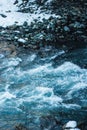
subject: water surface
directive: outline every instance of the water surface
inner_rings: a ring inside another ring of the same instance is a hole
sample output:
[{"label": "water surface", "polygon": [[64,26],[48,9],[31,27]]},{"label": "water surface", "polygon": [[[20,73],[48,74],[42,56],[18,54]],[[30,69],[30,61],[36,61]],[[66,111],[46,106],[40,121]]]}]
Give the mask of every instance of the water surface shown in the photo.
[{"label": "water surface", "polygon": [[[58,118],[58,120],[63,120],[61,121],[70,120],[83,121],[87,119],[87,69],[81,67],[83,61],[83,65],[87,60],[87,57],[85,53],[87,52],[86,49],[82,49],[84,50],[77,50],[73,52],[68,54],[66,59],[65,53],[63,50],[57,51],[57,50],[53,53],[49,53],[49,50],[45,53],[48,54],[42,57],[39,53],[31,53],[27,54],[25,51],[17,56],[13,57],[7,57],[3,54],[0,54],[0,129],[4,130],[8,129],[12,130],[16,125],[20,124],[20,123],[24,125],[28,128],[32,130],[37,128],[37,130],[41,130],[41,121],[44,117],[44,119],[48,116],[52,117],[53,118]],[[44,128],[48,128],[48,126],[44,126]]]}]

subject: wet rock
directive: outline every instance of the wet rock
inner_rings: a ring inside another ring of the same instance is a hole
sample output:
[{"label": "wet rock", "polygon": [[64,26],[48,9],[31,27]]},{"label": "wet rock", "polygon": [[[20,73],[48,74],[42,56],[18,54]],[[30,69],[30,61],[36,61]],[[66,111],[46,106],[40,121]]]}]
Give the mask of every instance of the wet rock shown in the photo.
[{"label": "wet rock", "polygon": [[[22,3],[19,7],[20,8],[22,7],[25,11],[29,9],[33,7],[32,6],[36,5],[35,8],[36,10],[36,7],[41,7],[42,5],[44,6],[42,10],[42,11],[46,13],[47,12],[56,14],[56,16],[50,16],[49,19],[47,19],[43,18],[41,22],[39,18],[34,20],[29,26],[26,20],[23,25],[24,26],[18,26],[16,22],[14,25],[5,28],[7,32],[3,32],[6,31],[2,28],[1,27],[1,32],[0,34],[9,41],[11,42],[12,41],[17,44],[17,40],[19,46],[23,46],[27,48],[28,46],[35,45],[36,47],[36,44],[39,48],[46,45],[50,45],[58,47],[62,47],[64,44],[68,49],[68,46],[72,48],[76,46],[77,49],[77,47],[76,42],[83,42],[83,44],[81,43],[82,47],[87,41],[86,30],[86,20],[87,22],[86,14],[86,10],[84,6],[81,5],[80,4],[78,8],[77,6],[80,2],[77,1],[75,2],[67,0],[67,2],[63,1],[56,1],[50,0],[52,1],[42,0],[38,1],[39,2],[44,4],[40,5],[42,4],[37,4],[37,1],[31,1],[27,0],[29,1],[24,2],[23,0]],[[82,13],[81,14],[81,9],[84,12]],[[21,37],[24,40],[20,40]],[[71,40],[72,44],[69,44]],[[60,15],[62,17],[57,17]],[[26,6],[25,2],[26,3],[28,4]],[[83,2],[85,2],[84,0]],[[16,5],[18,6],[18,4]],[[46,7],[47,5],[47,9]],[[19,1],[18,2],[19,4]]]},{"label": "wet rock", "polygon": [[70,32],[70,31],[69,27],[65,26],[64,27],[64,31],[69,32]]},{"label": "wet rock", "polygon": [[17,4],[18,4],[18,0],[15,0],[14,5]]},{"label": "wet rock", "polygon": [[28,130],[24,125],[20,124],[16,126],[15,125],[15,130]]},{"label": "wet rock", "polygon": [[44,130],[46,129],[49,130],[47,129],[52,130],[62,130],[61,122],[54,117],[48,116],[44,116],[46,117],[41,117],[40,120],[41,130]]},{"label": "wet rock", "polygon": [[12,33],[20,34],[20,31],[18,30],[16,30]]},{"label": "wet rock", "polygon": [[78,123],[78,128],[81,130],[86,130],[87,128],[87,122],[86,121],[82,121]]},{"label": "wet rock", "polygon": [[17,42],[25,44],[26,42],[26,40],[21,38],[17,40],[19,41]]},{"label": "wet rock", "polygon": [[62,126],[60,125],[56,126],[55,126],[50,129],[51,130],[62,130]]},{"label": "wet rock", "polygon": [[4,56],[13,57],[17,55],[15,54],[17,54],[15,45],[10,44],[9,45],[7,41],[2,41],[4,42],[0,42],[0,53],[4,55]]},{"label": "wet rock", "polygon": [[3,18],[6,18],[7,16],[3,14],[0,14]]},{"label": "wet rock", "polygon": [[74,24],[74,28],[84,28],[85,26],[86,25],[82,24],[81,23],[76,21]]},{"label": "wet rock", "polygon": [[44,38],[44,34],[42,33],[40,33],[36,35],[34,37],[35,40],[43,40]]},{"label": "wet rock", "polygon": [[28,25],[27,21],[26,20],[23,24],[23,26],[27,27]]}]

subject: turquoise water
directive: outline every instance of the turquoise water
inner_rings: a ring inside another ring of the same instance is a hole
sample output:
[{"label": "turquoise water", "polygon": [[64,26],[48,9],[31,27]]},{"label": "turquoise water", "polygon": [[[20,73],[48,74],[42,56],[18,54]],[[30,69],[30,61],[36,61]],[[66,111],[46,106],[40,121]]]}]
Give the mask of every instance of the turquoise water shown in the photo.
[{"label": "turquoise water", "polygon": [[[37,130],[41,129],[40,125],[42,116],[43,117],[50,116],[54,117],[58,117],[60,119],[68,120],[73,119],[77,121],[79,121],[86,120],[87,114],[87,69],[79,67],[79,66],[75,64],[79,61],[80,63],[84,58],[84,61],[87,60],[85,54],[85,60],[83,55],[82,59],[80,58],[79,57],[81,52],[81,57],[83,53],[79,50],[77,56],[75,52],[70,55],[69,54],[67,59],[58,60],[58,56],[59,57],[65,54],[65,52],[63,51],[56,51],[56,53],[54,53],[50,54],[41,58],[37,53],[26,54],[25,52],[20,54],[20,55],[13,58],[11,57],[7,57],[3,54],[0,54],[0,129],[4,130],[8,129],[12,130],[17,125],[21,123],[32,130],[37,128]],[[75,58],[74,59],[76,60],[69,60],[71,59]]]}]

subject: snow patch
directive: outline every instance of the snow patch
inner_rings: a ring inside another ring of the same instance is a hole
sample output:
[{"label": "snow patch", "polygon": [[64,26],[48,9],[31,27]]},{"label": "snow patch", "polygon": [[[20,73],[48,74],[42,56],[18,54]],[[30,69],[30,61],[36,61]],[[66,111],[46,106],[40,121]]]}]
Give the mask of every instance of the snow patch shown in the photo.
[{"label": "snow patch", "polygon": [[65,127],[68,128],[73,128],[77,127],[77,122],[75,121],[69,121],[66,125]]},{"label": "snow patch", "polygon": [[[38,8],[37,13],[32,13],[34,14],[28,13],[16,12],[18,11],[18,7],[15,5],[14,4],[15,0],[11,1],[12,0],[2,0],[4,1],[0,1],[0,15],[1,13],[0,18],[0,26],[3,26],[4,27],[12,25],[16,23],[18,25],[23,25],[23,24],[26,20],[30,26],[30,23],[34,21],[34,19],[39,19],[40,21],[44,18],[47,19],[51,16],[55,17],[59,17],[60,19],[60,16],[51,15],[51,14],[40,13],[40,11]],[[2,17],[3,14],[5,17]]]},{"label": "snow patch", "polygon": [[19,41],[18,42],[22,43],[26,43],[26,40],[25,40],[21,38],[17,40]]}]

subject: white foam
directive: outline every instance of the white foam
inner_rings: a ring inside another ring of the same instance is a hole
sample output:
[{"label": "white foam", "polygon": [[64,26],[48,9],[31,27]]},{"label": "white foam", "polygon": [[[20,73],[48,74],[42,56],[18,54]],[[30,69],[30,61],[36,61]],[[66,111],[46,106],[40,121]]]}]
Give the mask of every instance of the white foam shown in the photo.
[{"label": "white foam", "polygon": [[7,91],[6,92],[2,92],[0,97],[0,101],[13,98],[16,98],[16,96]]},{"label": "white foam", "polygon": [[82,71],[79,66],[78,66],[74,64],[69,62],[66,62],[60,66],[56,67],[58,68],[53,68],[52,65],[52,63],[45,64],[43,65],[39,65],[35,67],[37,68],[34,68],[28,71],[28,73],[32,74],[37,73],[39,73],[40,71],[40,73],[44,72],[48,74],[53,73],[53,74],[57,74],[62,75],[60,74],[64,75],[63,74],[67,75],[72,72],[74,73],[78,72],[82,72]]},{"label": "white foam", "polygon": [[39,73],[43,72],[41,71],[46,72],[50,70],[48,69],[51,65],[51,63],[43,65],[36,66],[38,67],[32,69],[28,71],[29,74],[33,74],[37,73],[41,72]]},{"label": "white foam", "polygon": [[2,54],[0,54],[0,59],[4,58],[4,55]]},{"label": "white foam", "polygon": [[21,62],[23,61],[21,59],[17,57],[18,58],[10,58],[4,61],[2,65],[2,67],[7,67],[16,66]]},{"label": "white foam", "polygon": [[78,82],[80,83],[75,84],[70,90],[67,94],[68,97],[71,97],[72,93],[81,89],[82,90],[87,87],[87,84],[82,82]]},{"label": "white foam", "polygon": [[54,70],[57,71],[55,72],[60,71],[64,73],[66,72],[67,73],[72,71],[75,72],[80,71],[80,67],[70,62],[66,62]]},{"label": "white foam", "polygon": [[[71,95],[74,91],[78,91],[79,89],[83,89],[85,88],[87,84],[83,82],[83,78],[86,79],[87,75],[87,74],[83,72],[85,71],[73,63],[67,62],[56,68],[53,68],[51,62],[50,64],[38,65],[35,66],[36,68],[31,69],[31,66],[30,69],[26,71],[22,70],[22,68],[18,66],[19,67],[13,67],[19,65],[20,61],[21,62],[23,61],[19,58],[17,57],[15,58],[9,58],[4,60],[4,67],[6,64],[7,68],[3,72],[1,76],[2,79],[4,76],[4,80],[7,81],[5,84],[9,83],[11,87],[12,83],[11,85],[12,81],[14,85],[16,89],[11,94],[9,91],[10,88],[8,84],[5,88],[5,91],[7,92],[1,92],[0,95],[1,102],[7,99],[15,98],[17,95],[17,100],[13,101],[19,103],[19,105],[23,103],[24,102],[28,102],[33,104],[33,102],[44,108],[47,105],[56,107],[55,106],[59,107],[57,106],[61,104],[66,108],[69,109],[71,108],[74,109],[79,109],[82,107],[79,105],[74,103],[77,103],[75,102],[72,104],[65,104],[63,103],[64,99],[63,99],[65,96],[67,101],[67,95],[71,96]],[[60,87],[58,88],[59,92],[60,92],[66,91],[66,95],[61,94],[62,95],[56,96],[54,93],[54,91],[55,87]],[[35,54],[31,55],[28,55],[30,56],[26,58],[29,62],[34,60],[36,56]],[[15,86],[16,84],[16,80],[18,86]],[[71,75],[72,71],[74,75]],[[71,84],[74,82],[75,82],[75,84]],[[82,75],[84,76],[80,76],[80,74]],[[28,82],[28,83],[26,82],[27,80]],[[44,83],[45,81],[46,83],[46,84]],[[69,88],[67,87],[68,85],[69,87]],[[72,99],[74,98],[72,97],[71,97]],[[74,78],[71,77],[73,76]],[[40,85],[42,86],[37,86]],[[52,87],[54,88],[49,88]],[[58,82],[58,86],[57,85]],[[19,87],[20,86],[22,87]]]},{"label": "white foam", "polygon": [[50,60],[52,60],[61,55],[65,53],[66,52],[62,50],[62,51],[59,52],[55,55],[51,57],[50,56]]},{"label": "white foam", "polygon": [[31,61],[31,62],[35,60],[36,56],[36,54],[32,54],[34,55],[29,56],[27,60],[27,62],[30,61]]},{"label": "white foam", "polygon": [[[36,87],[36,89],[31,92],[33,94],[31,96],[27,98],[28,101],[30,102],[34,102],[34,101],[39,103],[39,101],[42,105],[42,103],[47,103],[51,105],[54,105],[59,103],[63,101],[62,98],[55,95],[54,96],[53,89],[52,88],[44,87]],[[43,104],[43,105],[44,105],[45,104]],[[26,100],[26,99],[25,99],[25,100]]]},{"label": "white foam", "polygon": [[81,106],[76,104],[63,104],[65,103],[61,104],[64,105],[62,106],[68,109],[81,109]]},{"label": "white foam", "polygon": [[8,66],[17,66],[22,60],[19,58],[11,58],[9,61]]}]

